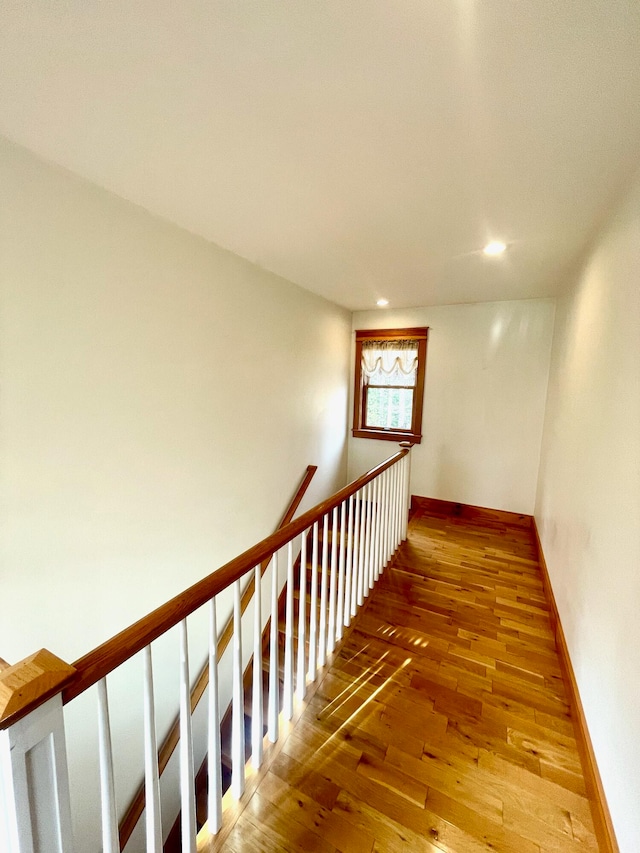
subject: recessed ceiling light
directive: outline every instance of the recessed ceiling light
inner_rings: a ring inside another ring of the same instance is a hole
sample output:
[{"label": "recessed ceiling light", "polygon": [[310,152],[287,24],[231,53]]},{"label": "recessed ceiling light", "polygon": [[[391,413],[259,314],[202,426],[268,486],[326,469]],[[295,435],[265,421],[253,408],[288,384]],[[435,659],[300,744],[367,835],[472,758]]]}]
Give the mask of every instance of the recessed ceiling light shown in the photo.
[{"label": "recessed ceiling light", "polygon": [[382,299],[378,299],[376,304],[380,307],[384,307],[388,306],[389,302],[387,299],[381,298]]},{"label": "recessed ceiling light", "polygon": [[506,244],[500,241],[491,241],[483,248],[483,253],[488,256],[497,256],[503,253],[506,249]]}]

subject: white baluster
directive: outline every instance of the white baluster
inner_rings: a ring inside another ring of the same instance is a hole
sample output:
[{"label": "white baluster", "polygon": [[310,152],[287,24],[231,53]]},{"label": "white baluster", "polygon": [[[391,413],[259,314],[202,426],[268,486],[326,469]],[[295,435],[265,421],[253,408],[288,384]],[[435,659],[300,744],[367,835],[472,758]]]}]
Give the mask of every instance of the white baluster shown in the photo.
[{"label": "white baluster", "polygon": [[372,482],[372,500],[371,543],[370,586],[372,589],[377,578],[378,570],[377,556],[378,546],[378,531],[379,509],[378,505],[379,495],[379,477]]},{"label": "white baluster", "polygon": [[399,523],[399,541],[401,542],[404,537],[404,511],[406,494],[405,491],[405,458],[403,457],[398,464],[400,473],[400,500]]},{"label": "white baluster", "polygon": [[345,578],[344,626],[349,627],[351,619],[351,599],[352,579],[353,557],[353,527],[354,497],[352,494],[349,498],[347,516],[347,532],[346,555]]},{"label": "white baluster", "polygon": [[369,548],[368,571],[368,580],[369,590],[371,590],[373,583],[373,571],[375,556],[375,499],[376,481],[372,480],[369,485],[370,492],[369,495],[370,504],[369,509]]},{"label": "white baluster", "polygon": [[327,645],[327,649],[328,653],[332,653],[335,647],[336,627],[336,602],[337,580],[337,530],[338,510],[335,506],[332,512],[332,536],[331,549],[330,572],[329,607],[329,615]]},{"label": "white baluster", "polygon": [[238,799],[243,795],[245,784],[245,740],[244,717],[244,693],[242,659],[241,593],[240,579],[234,583],[233,630],[233,638],[232,661],[233,668],[232,683],[232,772],[231,789],[234,797]]},{"label": "white baluster", "polygon": [[318,522],[316,521],[313,526],[312,557],[311,586],[310,615],[309,656],[309,678],[311,682],[315,682],[317,673],[317,625],[318,621],[317,614],[318,586],[318,543],[319,531]]},{"label": "white baluster", "polygon": [[387,562],[391,559],[394,550],[393,545],[393,469],[389,468],[387,471],[387,555],[388,553]]},{"label": "white baluster", "polygon": [[376,545],[374,571],[374,580],[378,580],[382,566],[382,473],[376,480],[376,538],[375,536]]},{"label": "white baluster", "polygon": [[323,667],[326,663],[327,635],[327,606],[328,584],[328,514],[325,514],[323,522],[322,565],[321,588],[320,619],[319,649],[318,658],[318,663],[319,667]]},{"label": "white baluster", "polygon": [[365,539],[364,550],[363,573],[363,593],[364,597],[368,597],[370,590],[370,563],[371,541],[371,483],[368,483],[365,489],[366,498],[365,503],[365,520],[364,527]]},{"label": "white baluster", "polygon": [[271,600],[270,647],[269,678],[268,729],[269,740],[274,743],[278,740],[279,734],[279,686],[278,679],[279,675],[278,630],[278,556],[276,551],[272,557]]},{"label": "white baluster", "polygon": [[196,853],[195,783],[195,777],[193,753],[189,666],[187,622],[185,618],[181,623],[180,693],[180,768],[182,849],[183,853]]},{"label": "white baluster", "polygon": [[402,540],[402,517],[403,495],[403,471],[402,460],[397,464],[398,478],[398,487],[397,510],[397,532],[396,537],[397,545],[399,546]]},{"label": "white baluster", "polygon": [[102,833],[102,845],[104,853],[119,853],[119,842],[115,795],[114,774],[106,678],[102,678],[98,683],[98,711],[99,757],[101,801]]},{"label": "white baluster", "polygon": [[156,730],[153,674],[151,646],[149,645],[143,650],[144,670],[144,746],[145,768],[145,803],[146,847],[147,853],[162,853],[162,830],[160,804],[160,796],[157,741]]},{"label": "white baluster", "polygon": [[379,557],[380,561],[380,574],[382,574],[387,563],[385,535],[386,527],[385,528],[386,518],[386,471],[381,475],[380,484],[380,553]]},{"label": "white baluster", "polygon": [[261,566],[257,565],[254,570],[254,622],[252,702],[252,766],[257,770],[262,765],[263,753],[264,724],[263,717],[263,679],[262,656],[262,601],[261,578],[262,573]]},{"label": "white baluster", "polygon": [[403,460],[405,477],[404,496],[405,500],[404,504],[403,527],[402,538],[406,540],[408,533],[408,522],[411,499],[410,477],[411,471],[411,452],[409,451]]},{"label": "white baluster", "polygon": [[394,550],[393,545],[393,468],[387,469],[387,497],[386,514],[387,518],[386,522],[387,528],[387,555],[388,562],[391,558]]},{"label": "white baluster", "polygon": [[396,463],[397,492],[396,503],[396,548],[398,547],[401,541],[401,526],[402,504],[402,469],[400,463]]},{"label": "white baluster", "polygon": [[369,588],[372,589],[375,582],[376,572],[376,533],[378,509],[378,478],[371,481],[371,541],[369,559]]},{"label": "white baluster", "polygon": [[336,640],[338,641],[342,638],[344,621],[345,593],[345,572],[346,506],[347,501],[343,501],[340,507],[340,526],[339,549],[338,574],[337,610],[336,619]]},{"label": "white baluster", "polygon": [[285,649],[283,695],[283,715],[285,720],[290,721],[293,715],[293,640],[294,616],[293,609],[294,577],[293,554],[293,542],[289,541],[287,548],[287,578],[285,624]]},{"label": "white baluster", "polygon": [[359,527],[358,560],[357,593],[357,603],[358,607],[362,606],[364,601],[364,580],[365,542],[366,516],[366,492],[367,488],[365,485],[360,492]]},{"label": "white baluster", "polygon": [[359,598],[359,571],[360,549],[360,524],[361,502],[361,489],[354,497],[353,511],[354,517],[353,549],[352,566],[352,582],[351,605],[351,617],[355,616],[360,603]]},{"label": "white baluster", "polygon": [[214,596],[209,603],[209,691],[208,736],[208,826],[210,834],[218,834],[222,824],[222,795],[220,721],[218,664],[218,639],[216,605],[216,600]]},{"label": "white baluster", "polygon": [[387,562],[386,551],[386,470],[380,477],[380,540],[379,563],[379,574],[382,574]]},{"label": "white baluster", "polygon": [[397,465],[394,465],[391,470],[392,472],[392,511],[391,515],[392,521],[392,553],[394,553],[398,544],[397,533],[398,509],[397,510],[398,488],[398,472]]},{"label": "white baluster", "polygon": [[299,701],[303,701],[306,694],[306,656],[305,652],[306,634],[306,596],[307,574],[307,542],[308,530],[302,532],[301,545],[300,566],[299,603],[298,634],[297,659],[297,670],[296,691]]},{"label": "white baluster", "polygon": [[391,509],[391,474],[389,468],[385,472],[385,557],[385,566],[389,561],[392,553],[390,529],[391,529],[390,521]]}]

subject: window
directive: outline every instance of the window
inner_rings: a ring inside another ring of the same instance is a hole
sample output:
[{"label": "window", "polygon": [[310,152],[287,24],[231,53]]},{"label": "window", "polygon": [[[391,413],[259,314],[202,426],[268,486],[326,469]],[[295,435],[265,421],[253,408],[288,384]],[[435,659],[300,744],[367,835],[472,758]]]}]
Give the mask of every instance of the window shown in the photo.
[{"label": "window", "polygon": [[427,327],[392,330],[366,330],[356,331],[353,435],[357,437],[393,440],[408,440],[420,444],[426,359]]}]

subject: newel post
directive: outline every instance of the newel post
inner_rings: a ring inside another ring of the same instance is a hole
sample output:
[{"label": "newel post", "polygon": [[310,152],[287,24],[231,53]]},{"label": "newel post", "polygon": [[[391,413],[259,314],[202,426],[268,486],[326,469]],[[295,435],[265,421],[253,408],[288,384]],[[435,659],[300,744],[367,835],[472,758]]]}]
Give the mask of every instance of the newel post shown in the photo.
[{"label": "newel post", "polygon": [[401,540],[406,540],[408,533],[408,524],[410,508],[411,496],[410,473],[411,475],[411,450],[413,446],[412,442],[405,441],[400,443],[400,447],[408,450],[407,454],[404,460],[404,476],[405,480],[404,485],[403,495],[402,532]]},{"label": "newel post", "polygon": [[61,690],[74,674],[75,669],[44,649],[19,662],[0,671],[0,849],[9,853],[73,853],[72,839],[68,776]]}]

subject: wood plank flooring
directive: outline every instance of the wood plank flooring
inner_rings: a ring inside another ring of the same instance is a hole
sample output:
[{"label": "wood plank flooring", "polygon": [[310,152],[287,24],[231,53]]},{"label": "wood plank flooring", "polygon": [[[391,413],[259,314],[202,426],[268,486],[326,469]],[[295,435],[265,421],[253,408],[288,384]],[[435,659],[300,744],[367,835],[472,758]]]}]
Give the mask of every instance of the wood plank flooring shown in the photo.
[{"label": "wood plank flooring", "polygon": [[368,604],[333,657],[318,688],[239,815],[233,829],[206,850],[283,852],[361,853],[401,851],[463,853],[587,853],[598,850],[565,690],[551,630],[529,519],[486,513],[434,516],[428,507],[419,508],[411,520],[409,537],[371,595]]}]

